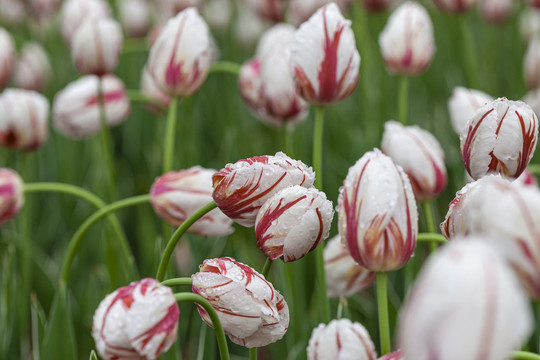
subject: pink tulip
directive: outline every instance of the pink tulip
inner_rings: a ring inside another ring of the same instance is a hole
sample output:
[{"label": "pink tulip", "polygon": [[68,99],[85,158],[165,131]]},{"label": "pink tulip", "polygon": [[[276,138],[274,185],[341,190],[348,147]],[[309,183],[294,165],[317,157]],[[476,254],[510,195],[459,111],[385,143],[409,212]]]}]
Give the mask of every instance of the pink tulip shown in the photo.
[{"label": "pink tulip", "polygon": [[23,181],[18,174],[14,170],[7,168],[0,168],[0,225],[4,224],[16,216],[21,209],[24,203]]},{"label": "pink tulip", "polygon": [[406,360],[404,356],[403,357],[403,352],[402,350],[399,350],[394,352],[384,355],[377,360]]}]

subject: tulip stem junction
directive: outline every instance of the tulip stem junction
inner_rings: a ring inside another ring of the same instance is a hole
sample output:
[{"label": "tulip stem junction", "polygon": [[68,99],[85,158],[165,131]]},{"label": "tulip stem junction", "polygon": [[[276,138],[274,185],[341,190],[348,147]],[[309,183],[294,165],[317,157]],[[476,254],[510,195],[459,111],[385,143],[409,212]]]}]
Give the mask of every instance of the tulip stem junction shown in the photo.
[{"label": "tulip stem junction", "polygon": [[399,81],[398,114],[398,118],[400,123],[405,126],[407,125],[408,105],[408,76],[401,76]]},{"label": "tulip stem junction", "polygon": [[169,240],[167,244],[160,262],[157,273],[156,278],[159,281],[163,281],[165,276],[166,270],[171,256],[177,243],[183,234],[188,230],[190,226],[194,223],[200,218],[212,210],[217,207],[216,202],[212,201],[206,205],[202,207],[194,213],[180,225]]},{"label": "tulip stem junction", "polygon": [[105,107],[105,96],[103,88],[103,81],[101,77],[98,80],[98,98],[101,128],[100,137],[103,155],[107,167],[109,180],[108,187],[109,197],[108,201],[114,201],[116,197],[115,192],[115,187],[116,181],[114,161],[112,140],[109,128],[107,122],[107,117]]},{"label": "tulip stem junction", "polygon": [[[70,269],[73,262],[79,246],[85,233],[89,230],[91,226],[104,217],[115,211],[125,208],[149,202],[150,198],[149,194],[132,197],[117,201],[101,208],[89,217],[86,220],[77,230],[69,242],[68,249],[61,270],[61,285],[65,286],[68,282]],[[126,241],[121,244],[124,254],[130,254],[130,249]]]},{"label": "tulip stem junction", "polygon": [[162,281],[162,284],[169,287],[186,285],[187,286],[192,286],[192,278],[172,278],[170,279],[169,279]]},{"label": "tulip stem junction", "polygon": [[376,287],[378,307],[379,331],[380,337],[381,355],[383,355],[391,352],[390,330],[388,310],[387,282],[387,273],[381,272],[376,274]]},{"label": "tulip stem junction", "polygon": [[163,174],[164,174],[172,170],[172,162],[174,150],[175,135],[177,116],[177,112],[179,100],[177,97],[172,97],[169,107],[165,135],[164,147],[163,162]]},{"label": "tulip stem junction", "polygon": [[200,305],[206,312],[209,316],[212,322],[216,335],[220,356],[222,360],[229,360],[230,358],[227,342],[225,335],[224,330],[221,323],[216,311],[208,301],[199,295],[191,293],[175,293],[174,296],[178,302],[187,301],[194,302]]},{"label": "tulip stem junction", "polygon": [[209,74],[222,72],[220,73],[228,73],[234,75],[239,75],[241,67],[241,65],[233,62],[225,61],[220,61],[211,65],[209,72]]},{"label": "tulip stem junction", "polygon": [[511,358],[515,360],[540,360],[540,355],[538,354],[522,351],[513,351],[511,354]]},{"label": "tulip stem junction", "polygon": [[447,240],[443,235],[435,233],[419,233],[417,237],[417,241],[420,242],[430,242],[445,243],[448,241]]},{"label": "tulip stem junction", "polygon": [[[432,234],[436,234],[436,226],[434,221],[432,205],[430,201],[428,201],[430,200],[422,202],[422,204],[424,215],[424,220],[425,218],[427,232]],[[430,244],[431,252],[433,252],[437,250],[437,245],[438,241],[431,241]]]}]

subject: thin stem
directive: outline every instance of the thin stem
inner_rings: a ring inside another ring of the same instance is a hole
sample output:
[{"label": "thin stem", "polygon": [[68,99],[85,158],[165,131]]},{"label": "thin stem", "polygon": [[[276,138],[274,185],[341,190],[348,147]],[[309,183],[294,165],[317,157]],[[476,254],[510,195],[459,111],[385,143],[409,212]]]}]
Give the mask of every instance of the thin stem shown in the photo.
[{"label": "thin stem", "polygon": [[[430,201],[423,201],[422,204],[426,225],[427,232],[433,234],[437,233],[436,228],[436,226],[434,221],[432,205]],[[430,244],[431,252],[433,252],[437,250],[437,242],[436,242],[431,241]]]},{"label": "thin stem", "polygon": [[267,279],[270,269],[273,263],[273,262],[271,259],[267,258],[263,267],[261,274]]},{"label": "thin stem", "polygon": [[252,360],[257,360],[257,349],[255,346],[254,348],[250,348],[249,351],[249,359]]},{"label": "thin stem", "polygon": [[172,161],[174,150],[175,131],[176,127],[177,117],[177,113],[179,98],[173,97],[170,102],[169,107],[165,137],[164,145],[163,164],[163,173],[171,172],[172,166]]},{"label": "thin stem", "polygon": [[177,229],[169,240],[166,247],[163,255],[160,262],[157,273],[156,278],[159,281],[163,281],[165,276],[166,271],[169,261],[171,255],[178,241],[184,233],[188,230],[190,226],[207,213],[217,207],[216,203],[212,201],[201,208],[194,213],[187,219],[183,222],[181,226]]},{"label": "thin stem", "polygon": [[206,311],[210,318],[214,329],[216,334],[220,356],[222,360],[229,360],[230,358],[227,343],[222,325],[216,311],[208,301],[199,295],[191,293],[175,293],[174,296],[178,302],[187,301],[194,302],[200,305]]},{"label": "thin stem", "polygon": [[388,309],[387,282],[387,273],[382,273],[376,273],[376,287],[378,307],[379,330],[380,336],[381,351],[381,355],[388,354],[391,350],[390,331]]},{"label": "thin stem", "polygon": [[138,102],[154,106],[164,113],[167,109],[163,106],[163,104],[150,97],[144,93],[138,90],[131,89],[127,89],[126,92],[130,102]]},{"label": "thin stem", "polygon": [[445,243],[448,241],[447,240],[443,235],[435,233],[419,233],[417,237],[417,242],[430,242]]},{"label": "thin stem", "polygon": [[225,61],[220,61],[213,64],[212,65],[209,71],[209,74],[217,73],[221,72],[224,73],[228,73],[234,75],[239,75],[241,67],[241,65],[233,62]]},{"label": "thin stem", "polygon": [[186,285],[187,286],[192,286],[192,279],[190,278],[171,278],[173,279],[169,279],[162,281],[162,284],[169,287]]},{"label": "thin stem", "polygon": [[108,188],[109,194],[109,200],[112,201],[116,198],[115,191],[115,186],[116,182],[113,149],[110,131],[107,122],[105,103],[102,78],[98,77],[98,96],[100,119],[101,128],[100,137],[103,155],[108,172],[109,180]]},{"label": "thin stem", "polygon": [[478,70],[476,60],[475,47],[472,29],[465,14],[457,16],[464,46],[465,63],[467,72],[468,83],[468,87],[476,89],[478,88]]},{"label": "thin stem", "polygon": [[399,82],[399,93],[398,114],[398,118],[400,123],[407,126],[408,110],[408,76],[401,76]]},{"label": "thin stem", "polygon": [[538,354],[522,351],[513,351],[511,354],[511,358],[515,360],[540,360],[540,355]]},{"label": "thin stem", "polygon": [[115,211],[125,208],[149,202],[150,196],[147,194],[121,200],[108,205],[100,209],[93,214],[78,228],[76,232],[70,240],[68,248],[61,271],[61,285],[66,285],[69,278],[69,272],[80,244],[84,235],[90,228],[94,224],[102,218]]}]

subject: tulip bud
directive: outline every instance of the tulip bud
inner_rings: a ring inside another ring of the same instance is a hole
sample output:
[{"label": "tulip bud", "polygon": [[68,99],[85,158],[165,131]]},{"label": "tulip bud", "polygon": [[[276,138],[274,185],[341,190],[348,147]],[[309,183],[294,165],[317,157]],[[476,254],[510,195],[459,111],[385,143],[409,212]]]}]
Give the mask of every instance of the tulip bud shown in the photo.
[{"label": "tulip bud", "polygon": [[441,11],[449,13],[464,13],[468,11],[476,4],[476,0],[433,0],[435,4]]},{"label": "tulip bud", "polygon": [[531,321],[532,316],[527,299],[510,270],[491,248],[475,239],[468,241],[460,241],[452,242],[437,251],[423,267],[401,312],[398,334],[398,341],[405,359],[424,360],[432,359],[445,360],[485,359],[496,360],[507,359],[511,350],[519,349],[532,330]]},{"label": "tulip bud", "polygon": [[31,42],[24,45],[16,65],[13,78],[14,85],[18,88],[37,91],[44,91],[46,84],[52,73],[51,65],[47,54],[39,43]]},{"label": "tulip bud", "polygon": [[375,360],[377,356],[374,345],[367,330],[359,323],[354,323],[347,319],[341,319],[337,320],[332,320],[328,325],[324,324],[319,324],[319,326],[312,331],[307,350],[308,360],[327,359],[352,360]]},{"label": "tulip bud", "polygon": [[11,169],[7,168],[0,168],[0,225],[4,224],[16,216],[21,209],[24,203],[23,182],[18,173]]},{"label": "tulip bud", "polygon": [[240,160],[233,164],[229,164],[218,172],[213,175],[213,183],[214,187],[213,198],[219,208],[236,223],[246,227],[252,227],[255,223],[255,219],[260,208],[272,195],[289,186],[300,185],[306,188],[312,187],[315,180],[315,175],[311,167],[307,167],[303,162],[291,159],[281,151],[274,156],[258,156]]},{"label": "tulip bud", "polygon": [[15,59],[15,47],[11,35],[5,29],[0,27],[0,91],[8,83],[11,77],[13,71]]},{"label": "tulip bud", "polygon": [[370,286],[375,280],[377,274],[364,268],[357,264],[351,256],[348,249],[341,241],[341,237],[338,235],[328,240],[323,252],[327,287],[327,293],[330,298],[345,297],[351,296]]},{"label": "tulip bud", "polygon": [[61,29],[65,42],[70,46],[72,37],[73,37],[78,27],[87,20],[96,18],[101,19],[110,17],[110,8],[106,1],[102,0],[66,0],[61,9]]},{"label": "tulip bud", "polygon": [[157,280],[146,278],[120,288],[105,297],[99,305],[94,315],[92,332],[98,353],[105,359],[157,359],[160,355],[168,350],[176,340],[179,314],[179,309],[173,293],[170,288],[162,285]]},{"label": "tulip bud", "polygon": [[44,143],[48,136],[49,102],[44,96],[34,91],[19,89],[6,89],[0,96],[0,144],[5,147],[17,150],[35,150]]},{"label": "tulip bud", "polygon": [[513,8],[513,0],[479,0],[479,12],[482,17],[487,21],[493,24],[498,25],[503,23],[509,19],[512,14]]},{"label": "tulip bud", "polygon": [[197,91],[205,80],[211,64],[213,51],[211,38],[208,27],[195,8],[188,8],[168,21],[151,48],[148,63],[148,70],[158,86],[165,92],[173,96],[183,97],[188,96]]},{"label": "tulip bud", "polygon": [[328,237],[334,211],[331,201],[327,200],[325,193],[313,188],[306,188],[298,184],[284,189],[276,193],[263,204],[258,213],[255,222],[255,232],[257,240],[257,246],[272,260],[279,258],[285,262],[298,260],[316,248],[322,241]]},{"label": "tulip bud", "polygon": [[540,87],[540,38],[535,35],[529,40],[527,49],[524,56],[523,71],[524,69],[524,78],[527,85],[529,89],[534,89]]},{"label": "tulip bud", "polygon": [[467,123],[474,115],[476,111],[482,106],[495,100],[493,97],[479,90],[468,89],[463,87],[455,87],[452,92],[452,95],[448,102],[448,109],[452,125],[457,134],[460,134],[462,130],[466,127]]},{"label": "tulip bud", "polygon": [[409,178],[415,196],[418,201],[422,201],[434,199],[445,189],[447,182],[447,175],[444,160],[444,153],[437,140],[431,133],[416,126],[406,126],[394,121],[390,121],[386,123],[381,146],[382,150],[386,155],[390,156],[395,163],[401,166]]},{"label": "tulip bud", "polygon": [[401,75],[417,75],[425,71],[431,63],[435,49],[432,23],[428,13],[419,3],[408,1],[399,6],[390,16],[386,25],[379,37],[379,43],[385,64],[389,72]]},{"label": "tulip bud", "polygon": [[149,3],[145,0],[124,0],[116,4],[118,4],[119,19],[128,37],[142,37],[147,34],[151,25],[150,12]]},{"label": "tulip bud", "polygon": [[[212,201],[212,176],[216,171],[212,169],[205,169],[199,166],[195,166],[185,170],[168,172],[155,180],[150,191],[152,205],[157,214],[165,221],[171,225],[176,226],[180,226],[185,220],[202,207]],[[207,236],[223,236],[231,234],[234,230],[231,226],[232,221],[218,209],[214,209],[193,224],[188,231],[192,233]]]},{"label": "tulip bud", "polygon": [[[69,84],[55,96],[53,104],[53,113],[55,129],[61,133],[69,137],[78,138],[86,137],[95,134],[101,130],[100,112],[100,104],[98,92],[100,78],[94,75],[87,75]],[[101,78],[105,110],[106,122],[108,126],[113,126],[121,123],[126,120],[130,110],[130,104],[126,92],[125,87],[121,80],[113,75],[106,75]]]},{"label": "tulip bud", "polygon": [[291,45],[291,63],[294,71],[298,91],[303,98],[310,103],[318,105],[329,105],[343,100],[353,92],[357,85],[359,76],[360,56],[357,50],[354,36],[351,26],[351,21],[344,18],[335,3],[331,3],[319,9],[308,21],[303,23],[295,33]]},{"label": "tulip bud", "polygon": [[[158,87],[153,78],[149,73],[146,66],[142,69],[140,88],[141,86],[141,92],[152,100],[159,105],[165,108],[169,106],[171,99],[169,95],[165,93]],[[160,112],[159,106],[155,106],[151,104],[147,106],[154,112]]]},{"label": "tulip bud", "polygon": [[378,360],[405,360],[405,357],[403,356],[403,352],[400,348],[400,350],[387,354],[379,358]]},{"label": "tulip bud", "polygon": [[[289,320],[289,312],[287,304],[281,294],[260,274],[252,268],[233,259],[225,257],[221,258],[205,260],[201,266],[200,271],[192,275],[193,284],[192,291],[208,300],[217,313],[225,332],[234,343],[250,348],[265,346],[282,338],[288,328]],[[206,323],[211,325],[211,319],[204,309],[198,305],[199,314]]]},{"label": "tulip bud", "polygon": [[475,114],[461,133],[460,137],[462,158],[466,169],[473,179],[478,179],[490,172],[500,173],[510,177],[517,177],[524,171],[533,155],[535,150],[538,137],[538,118],[528,105],[520,101],[510,101],[505,98],[500,98],[476,110]]},{"label": "tulip bud", "polygon": [[351,0],[289,0],[288,14],[289,22],[297,26],[306,21],[320,8],[332,2],[334,2],[339,8],[342,13],[347,11],[351,3]]},{"label": "tulip bud", "polygon": [[381,272],[396,270],[404,266],[413,254],[416,244],[416,239],[418,231],[416,203],[409,180],[402,168],[394,163],[392,159],[376,149],[363,155],[354,166],[350,168],[339,195],[339,231],[343,241],[348,247],[354,260],[364,267],[372,271]]}]

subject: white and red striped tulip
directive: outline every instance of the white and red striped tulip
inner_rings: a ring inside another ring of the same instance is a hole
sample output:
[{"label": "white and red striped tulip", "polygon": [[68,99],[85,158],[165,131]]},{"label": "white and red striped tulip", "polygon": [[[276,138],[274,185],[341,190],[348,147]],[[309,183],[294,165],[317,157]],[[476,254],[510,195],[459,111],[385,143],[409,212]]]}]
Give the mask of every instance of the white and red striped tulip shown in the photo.
[{"label": "white and red striped tulip", "polygon": [[150,74],[154,79],[156,83],[163,91],[172,96],[185,97],[191,95],[200,88],[207,76],[213,58],[214,50],[209,28],[195,8],[187,8],[168,21],[151,47],[147,67]]},{"label": "white and red striped tulip", "polygon": [[0,144],[8,148],[27,151],[36,149],[42,145],[46,140],[48,136],[49,101],[44,96],[36,92],[30,90],[16,89],[6,89],[0,96]]},{"label": "white and red striped tulip", "polygon": [[[199,166],[195,166],[185,170],[169,172],[157,178],[152,185],[150,192],[151,197],[150,201],[152,206],[158,215],[165,221],[171,225],[178,227],[190,216],[202,207],[212,201],[212,176],[216,171],[212,169],[206,169]],[[232,221],[218,209],[214,209],[198,220],[187,231],[198,235],[211,236],[223,236],[231,234],[234,230],[232,227]]]},{"label": "white and red striped tulip", "polygon": [[[100,104],[98,92],[100,77],[93,75],[87,75],[69,84],[55,96],[53,104],[53,110],[54,126],[57,131],[69,137],[78,138],[86,137],[95,134],[101,130],[100,112]],[[101,78],[105,111],[106,122],[108,126],[115,126],[125,121],[130,111],[130,104],[123,81],[113,75],[106,75]]]},{"label": "white and red striped tulip", "polygon": [[381,150],[387,155],[391,157],[396,164],[400,165],[408,176],[415,196],[418,201],[422,201],[434,199],[445,189],[447,182],[447,174],[444,159],[444,153],[438,141],[431,133],[416,126],[406,126],[394,121],[386,122],[381,146]]},{"label": "white and red striped tulip", "polygon": [[[265,346],[282,338],[288,328],[289,320],[289,312],[287,304],[281,294],[259,273],[250,267],[229,257],[205,260],[201,266],[200,271],[192,275],[193,285],[193,293],[197,294],[208,300],[217,313],[225,332],[234,343],[250,348]],[[198,306],[199,313],[204,321],[208,324],[212,324],[210,317],[202,307]]]},{"label": "white and red striped tulip", "polygon": [[7,168],[0,168],[0,225],[4,224],[16,216],[21,209],[24,203],[23,181],[22,180],[18,173],[11,169]]},{"label": "white and red striped tulip", "polygon": [[309,103],[319,105],[328,105],[341,101],[350,95],[355,89],[358,83],[360,62],[360,56],[357,49],[353,32],[351,28],[351,21],[344,18],[335,3],[331,3],[321,8],[298,28],[291,43],[291,62],[296,80],[297,89],[301,96]]},{"label": "white and red striped tulip", "polygon": [[464,13],[468,11],[476,5],[476,0],[433,0],[436,6],[442,11],[448,13]]},{"label": "white and red striped tulip", "polygon": [[377,355],[374,345],[368,332],[362,324],[356,322],[352,322],[348,319],[341,319],[337,320],[332,320],[328,325],[324,324],[320,324],[312,332],[307,349],[308,360],[327,359],[352,360],[377,360]]},{"label": "white and red striped tulip", "polygon": [[402,168],[394,163],[390,157],[376,149],[364,154],[349,171],[340,192],[338,216],[339,222],[339,231],[343,241],[348,247],[355,261],[369,270],[379,272],[385,272],[399,269],[406,264],[414,252],[418,230],[418,218],[415,198],[408,178]]},{"label": "white and red striped tulip", "polygon": [[479,0],[478,6],[480,15],[487,21],[492,24],[499,25],[507,21],[511,16],[513,12],[513,8],[514,0]]},{"label": "white and red striped tulip", "polygon": [[118,7],[118,13],[120,22],[128,37],[143,37],[149,32],[151,25],[151,16],[149,4],[146,0],[124,0],[116,4]]},{"label": "white and red striped tulip", "polygon": [[288,13],[288,18],[291,23],[297,26],[306,21],[321,7],[328,4],[332,2],[336,3],[340,9],[342,13],[346,12],[351,4],[351,0],[289,0]]},{"label": "white and red striped tulip", "polygon": [[120,288],[106,296],[99,305],[94,315],[92,333],[98,352],[102,358],[107,360],[120,359],[156,359],[170,348],[176,340],[179,315],[179,309],[173,293],[170,288],[160,284],[157,280],[146,278]]},{"label": "white and red striped tulip", "polygon": [[403,356],[403,352],[401,349],[396,351],[385,355],[379,358],[378,360],[405,360],[405,357]]},{"label": "white and red striped tulip", "polygon": [[148,71],[146,65],[142,71],[141,77],[140,88],[141,92],[150,99],[158,105],[150,104],[147,105],[149,109],[155,112],[160,112],[159,106],[166,108],[168,107],[171,101],[171,97],[160,89],[155,82],[154,78],[150,75]]},{"label": "white and red striped tulip", "polygon": [[431,63],[435,51],[435,47],[432,22],[427,11],[423,6],[416,2],[407,1],[402,4],[391,14],[385,27],[379,37],[379,44],[386,67],[389,72],[401,75],[417,75],[425,71]]},{"label": "white and red striped tulip", "polygon": [[257,247],[263,251],[271,260],[280,259],[284,262],[290,262],[300,259],[313,250],[324,240],[328,237],[334,212],[332,202],[327,199],[325,193],[314,188],[306,188],[298,184],[284,189],[276,193],[263,204],[258,213],[255,222],[255,232],[257,240]]},{"label": "white and red striped tulip", "polygon": [[52,68],[47,54],[41,45],[36,42],[29,42],[24,45],[18,58],[13,76],[13,82],[16,87],[29,90],[40,91],[44,90],[52,73]]},{"label": "white and red striped tulip", "polygon": [[110,8],[107,2],[103,0],[68,0],[63,3],[61,10],[61,31],[64,39],[67,45],[71,46],[71,41],[78,27],[84,23],[87,20],[95,18],[99,19],[110,18],[111,14]]},{"label": "white and red striped tulip", "polygon": [[478,179],[488,173],[500,173],[509,177],[517,177],[524,171],[533,155],[538,139],[538,119],[535,113],[526,103],[519,101],[510,101],[505,98],[500,98],[478,109],[461,133],[460,137],[462,158],[466,169],[473,179]]},{"label": "white and red striped tulip", "polygon": [[477,110],[484,105],[495,100],[493,97],[481,91],[462,87],[455,87],[452,92],[452,96],[448,101],[448,109],[452,126],[458,135],[459,135],[466,126],[468,121],[472,118]]},{"label": "white and red striped tulip", "polygon": [[537,89],[540,85],[540,39],[538,33],[537,35],[532,36],[528,43],[527,49],[524,55],[523,66],[523,74],[526,84],[529,89]]},{"label": "white and red striped tulip", "polygon": [[372,285],[376,278],[376,273],[368,270],[357,264],[351,256],[347,247],[343,244],[339,235],[328,240],[323,253],[325,270],[327,287],[327,293],[330,298],[347,297],[351,296]]},{"label": "white and red striped tulip", "polygon": [[502,259],[487,245],[478,240],[470,239],[470,241],[457,241],[447,244],[433,255],[423,267],[401,312],[398,333],[398,342],[406,359],[423,360],[433,359],[444,360],[486,359],[495,360],[508,359],[511,351],[519,349],[532,330],[532,316],[527,298],[514,275]]},{"label": "white and red striped tulip", "polygon": [[3,28],[0,27],[0,89],[6,86],[6,85],[10,80],[14,69],[15,61],[15,45],[11,36],[10,33]]},{"label": "white and red striped tulip", "polygon": [[214,175],[213,180],[214,191],[213,198],[219,208],[236,223],[246,227],[254,226],[256,217],[261,206],[275,193],[289,186],[298,185],[308,188],[312,187],[315,180],[315,175],[311,167],[307,167],[304,163],[298,160],[294,160],[281,152],[273,156],[267,155],[254,157],[240,160],[233,164],[229,164]]}]

